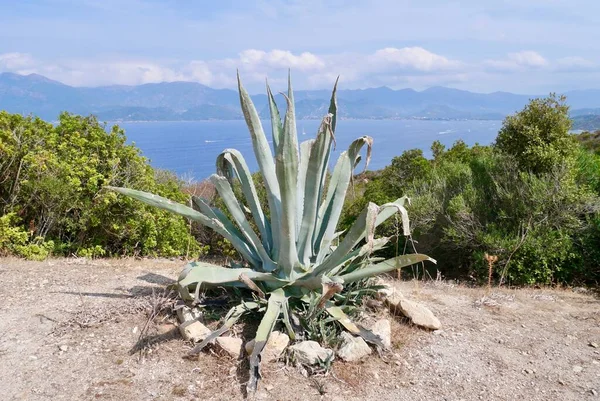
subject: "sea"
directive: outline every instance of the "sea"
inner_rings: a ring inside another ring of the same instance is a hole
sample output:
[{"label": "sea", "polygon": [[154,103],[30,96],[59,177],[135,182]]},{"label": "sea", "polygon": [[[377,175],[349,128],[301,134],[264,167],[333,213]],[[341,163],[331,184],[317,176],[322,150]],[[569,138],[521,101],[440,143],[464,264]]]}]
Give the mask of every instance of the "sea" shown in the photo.
[{"label": "sea", "polygon": [[[256,171],[257,167],[247,126],[243,120],[225,121],[155,122],[121,122],[117,123],[125,132],[129,143],[134,143],[150,161],[153,167],[170,170],[188,182],[201,181],[215,172],[215,162],[217,157],[224,149],[231,148],[239,150],[243,155],[252,171]],[[403,151],[416,148],[422,149],[426,157],[431,157],[430,146],[436,139],[448,147],[460,139],[470,145],[478,144],[485,145],[490,144],[494,141],[503,121],[489,120],[440,121],[428,120],[342,120],[337,123],[335,136],[337,145],[332,152],[331,165],[333,166],[339,155],[355,139],[366,134],[374,139],[372,158],[368,169],[373,170],[381,169],[390,163],[393,157],[400,155]],[[297,124],[299,142],[315,138],[320,121],[316,120],[299,120]],[[269,142],[271,141],[270,121],[263,121],[263,126]]]}]

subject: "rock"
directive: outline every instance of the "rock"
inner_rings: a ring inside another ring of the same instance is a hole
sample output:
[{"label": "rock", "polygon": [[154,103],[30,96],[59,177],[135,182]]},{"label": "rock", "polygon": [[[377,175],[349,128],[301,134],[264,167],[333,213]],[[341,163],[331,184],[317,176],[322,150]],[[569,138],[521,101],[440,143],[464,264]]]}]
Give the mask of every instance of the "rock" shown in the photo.
[{"label": "rock", "polygon": [[231,337],[218,337],[215,341],[216,346],[222,351],[236,359],[240,358],[243,343],[242,339]]},{"label": "rock", "polygon": [[178,319],[182,324],[189,321],[198,320],[202,320],[203,315],[201,310],[197,307],[193,308],[188,307],[187,305],[183,305],[177,309],[177,313]]},{"label": "rock", "polygon": [[576,365],[574,366],[573,367],[573,372],[575,373],[579,373],[583,371],[583,367],[579,366],[580,365]]},{"label": "rock", "polygon": [[377,291],[377,295],[376,296],[379,300],[383,300],[387,298],[391,297],[396,293],[400,294],[399,293],[393,286],[381,278],[379,278],[375,281],[375,285],[383,287]]},{"label": "rock", "polygon": [[303,341],[290,347],[290,352],[293,358],[298,362],[305,365],[314,365],[329,360],[333,360],[334,356],[334,352],[330,349],[323,348],[316,341]]},{"label": "rock", "polygon": [[357,361],[371,354],[371,349],[364,340],[360,337],[355,337],[351,334],[347,332],[342,332],[341,336],[342,338],[342,345],[338,351],[337,350],[337,355],[343,360],[347,362],[352,362]]},{"label": "rock", "polygon": [[[270,362],[278,360],[281,356],[288,345],[290,340],[288,335],[282,332],[278,331],[274,331],[270,335],[266,345],[262,352],[261,360],[263,361]],[[251,354],[254,348],[255,340],[252,340],[245,344],[246,353],[249,355]]]},{"label": "rock", "polygon": [[58,347],[60,351],[64,352],[68,351],[68,346],[66,345],[61,345]]},{"label": "rock", "polygon": [[173,331],[174,330],[176,330],[177,326],[171,323],[163,323],[165,324],[160,324],[156,326],[158,334],[160,335],[164,335]]},{"label": "rock", "polygon": [[381,319],[374,323],[371,329],[372,332],[377,335],[381,338],[383,343],[386,348],[391,348],[391,325],[388,319]]},{"label": "rock", "polygon": [[599,348],[599,347],[598,343],[592,342],[590,342],[589,345],[590,346],[594,348]]},{"label": "rock", "polygon": [[409,318],[413,324],[432,330],[439,330],[441,327],[441,323],[433,314],[429,309],[415,302],[407,300],[402,297],[396,297],[397,303],[391,302],[391,298],[385,299],[391,312],[397,314],[401,314]]},{"label": "rock", "polygon": [[204,340],[212,331],[203,324],[198,321],[193,321],[187,324],[183,324],[179,326],[180,333],[185,340],[196,342],[200,342]]},{"label": "rock", "polygon": [[598,393],[595,389],[591,389],[590,392],[593,396],[597,396],[598,394]]}]

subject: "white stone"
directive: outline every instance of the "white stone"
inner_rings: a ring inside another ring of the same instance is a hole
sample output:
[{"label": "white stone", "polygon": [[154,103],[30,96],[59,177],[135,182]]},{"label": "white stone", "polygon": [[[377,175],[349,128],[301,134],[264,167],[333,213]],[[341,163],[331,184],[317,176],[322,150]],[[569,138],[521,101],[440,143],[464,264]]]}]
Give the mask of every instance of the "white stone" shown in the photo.
[{"label": "white stone", "polygon": [[198,307],[191,308],[185,305],[177,309],[177,314],[179,322],[183,324],[184,323],[189,321],[198,320],[202,320],[202,312]]},{"label": "white stone", "polygon": [[215,345],[222,351],[223,351],[237,360],[240,356],[243,342],[242,339],[231,337],[218,337],[215,341]]},{"label": "white stone", "polygon": [[333,350],[324,348],[314,341],[303,341],[290,347],[290,351],[293,357],[298,363],[306,365],[315,365],[320,362],[324,362],[328,360],[333,360],[334,356]]},{"label": "white stone", "polygon": [[371,354],[371,349],[362,337],[355,337],[349,333],[343,332],[341,335],[343,343],[339,350],[337,351],[337,355],[343,360],[347,362],[352,362],[357,361]]},{"label": "white stone", "polygon": [[390,298],[386,299],[386,303],[391,312],[397,314],[401,314],[409,318],[412,322],[414,324],[418,326],[433,330],[439,330],[441,327],[441,323],[428,308],[415,302],[407,300],[402,297],[397,297],[397,299],[391,300]]},{"label": "white stone", "polygon": [[[282,332],[278,331],[274,331],[270,335],[266,345],[262,352],[261,361],[266,362],[270,362],[278,360],[281,356],[288,345],[290,340],[288,335]],[[254,348],[255,341],[254,339],[245,344],[246,353],[249,355],[251,354]]]},{"label": "white stone", "polygon": [[386,348],[391,348],[391,325],[389,319],[381,319],[374,323],[371,329],[372,332],[377,335],[381,338],[383,343]]},{"label": "white stone", "polygon": [[196,342],[200,342],[204,340],[212,331],[203,324],[198,321],[194,321],[187,324],[183,324],[179,326],[180,333],[185,340]]},{"label": "white stone", "polygon": [[401,295],[392,285],[383,279],[379,278],[375,281],[375,285],[384,287],[378,290],[377,291],[377,299],[382,300],[393,296],[396,294],[400,294],[401,297]]}]

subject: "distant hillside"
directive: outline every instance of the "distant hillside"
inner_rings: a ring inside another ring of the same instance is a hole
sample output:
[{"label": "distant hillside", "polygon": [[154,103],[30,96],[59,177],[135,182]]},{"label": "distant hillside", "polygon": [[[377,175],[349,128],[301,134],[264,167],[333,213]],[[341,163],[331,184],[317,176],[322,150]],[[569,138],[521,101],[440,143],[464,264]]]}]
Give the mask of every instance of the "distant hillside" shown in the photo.
[{"label": "distant hillside", "polygon": [[[135,86],[72,87],[36,74],[24,76],[11,73],[0,73],[0,109],[15,113],[34,114],[46,119],[55,119],[62,110],[82,114],[95,114],[104,121],[181,120],[240,119],[239,97],[236,91],[225,89],[214,89],[198,83],[188,82],[177,82],[150,84]],[[532,96],[498,92],[485,94],[441,87],[434,87],[420,92],[410,89],[393,90],[386,87],[338,91],[341,118],[370,119],[499,119],[524,107]],[[319,119],[327,112],[330,90],[295,91],[297,119]],[[565,92],[575,116],[600,114],[600,90]],[[261,116],[268,117],[268,105],[266,95],[251,96]],[[278,95],[278,103],[283,107],[283,99]],[[578,109],[587,109],[579,114]]]},{"label": "distant hillside", "polygon": [[577,139],[580,143],[583,146],[587,149],[593,151],[597,153],[600,152],[600,131],[596,131],[594,132],[584,132],[576,136]]},{"label": "distant hillside", "polygon": [[573,129],[578,130],[593,131],[600,130],[600,114],[597,115],[586,114],[580,115],[572,117],[573,121]]}]

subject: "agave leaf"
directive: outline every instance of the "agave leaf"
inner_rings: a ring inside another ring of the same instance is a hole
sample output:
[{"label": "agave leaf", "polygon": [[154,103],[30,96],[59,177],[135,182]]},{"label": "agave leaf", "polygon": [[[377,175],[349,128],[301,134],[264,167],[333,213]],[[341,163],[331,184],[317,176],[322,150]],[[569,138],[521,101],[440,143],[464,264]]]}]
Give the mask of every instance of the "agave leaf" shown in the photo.
[{"label": "agave leaf", "polygon": [[367,329],[352,322],[350,319],[343,311],[340,307],[336,306],[331,302],[327,302],[325,308],[330,315],[334,318],[341,324],[351,333],[358,336],[362,337],[366,341],[384,349],[386,348],[381,338]]},{"label": "agave leaf", "polygon": [[367,145],[367,160],[365,165],[365,169],[369,162],[372,144],[372,137],[364,136],[352,142],[347,151],[342,153],[338,159],[328,187],[326,198],[320,206],[317,218],[315,234],[313,238],[314,250],[318,255],[316,263],[320,263],[329,252],[329,247],[342,210],[346,194],[353,172],[356,158],[364,145]]},{"label": "agave leaf", "polygon": [[364,238],[367,240],[367,246],[373,246],[375,228],[392,216],[399,212],[401,216],[404,235],[409,235],[410,233],[408,214],[404,206],[411,199],[403,197],[393,202],[385,204],[379,207],[371,203],[365,207],[360,215],[358,216],[353,225],[342,241],[325,259],[322,264],[316,267],[313,271],[312,275],[323,274],[329,272],[336,267],[338,267],[347,260],[346,255],[350,253],[355,246]]},{"label": "agave leaf", "polygon": [[410,235],[410,226],[409,222],[408,213],[404,205],[408,203],[410,206],[410,198],[405,196],[400,198],[393,202],[384,204],[380,206],[380,212],[377,218],[376,223],[376,227],[382,223],[390,217],[397,213],[401,214],[401,218],[403,233],[406,236]]},{"label": "agave leaf", "polygon": [[206,225],[210,225],[210,219],[206,216],[190,207],[170,200],[161,196],[137,190],[119,187],[106,186],[106,188],[141,201],[149,205],[178,214],[189,219],[200,222]]},{"label": "agave leaf", "polygon": [[[304,209],[305,199],[305,187],[310,157],[313,147],[315,143],[315,139],[311,139],[300,144],[300,156],[298,173],[297,194],[297,208],[296,219],[297,237],[298,237],[302,221],[302,217]],[[301,259],[301,252],[299,249],[299,256]],[[303,260],[302,263],[306,263]]]},{"label": "agave leaf", "polygon": [[271,117],[272,133],[274,149],[278,149],[281,138],[283,134],[283,125],[281,120],[280,113],[271,90],[267,82],[266,86],[269,102],[269,106]]},{"label": "agave leaf", "polygon": [[225,318],[225,323],[218,329],[212,332],[200,343],[188,352],[187,356],[189,357],[197,354],[207,345],[230,329],[239,319],[242,315],[249,311],[254,309],[258,309],[259,304],[254,302],[244,302],[232,308],[231,308]]},{"label": "agave leaf", "polygon": [[[358,243],[364,238],[366,233],[373,232],[376,222],[376,218],[379,208],[376,204],[370,202],[363,210],[357,218],[351,228],[342,241],[335,249],[325,260],[324,262],[316,267],[310,275],[315,276],[327,273],[332,269],[340,265],[346,257]],[[371,241],[367,241],[367,245],[371,244]]]},{"label": "agave leaf", "polygon": [[188,300],[194,299],[189,292],[189,286],[195,285],[198,288],[202,286],[216,286],[245,287],[245,284],[239,280],[239,275],[244,274],[250,279],[254,281],[267,282],[273,286],[281,286],[287,283],[280,280],[271,274],[258,272],[249,268],[228,268],[211,264],[204,262],[191,262],[185,267],[178,280],[178,288],[183,299]]},{"label": "agave leaf", "polygon": [[[338,282],[334,282],[330,280],[322,280],[322,294],[317,305],[317,308],[320,309],[336,294],[340,293],[343,289],[343,285]],[[325,278],[325,276],[322,277]]]},{"label": "agave leaf", "polygon": [[[335,132],[337,121],[337,100],[336,96],[337,88],[339,80],[339,75],[336,79],[332,93],[328,113],[332,115],[331,125],[332,133],[336,133]],[[335,139],[334,137],[334,141],[335,143]]]},{"label": "agave leaf", "polygon": [[244,273],[239,274],[239,281],[240,281],[253,291],[257,293],[258,296],[262,299],[266,299],[265,294],[261,288]]},{"label": "agave leaf", "polygon": [[239,227],[244,235],[255,248],[262,262],[262,269],[269,272],[275,270],[276,266],[264,247],[261,241],[246,218],[245,214],[230,185],[228,180],[225,177],[213,174],[210,179]]},{"label": "agave leaf", "polygon": [[211,207],[205,199],[196,196],[192,196],[192,200],[198,207],[202,213],[213,219],[218,220],[231,235],[233,240],[229,240],[238,251],[244,259],[257,269],[261,268],[261,262],[255,248],[250,242],[246,240],[245,236],[223,212],[217,208]]},{"label": "agave leaf", "polygon": [[[281,270],[287,278],[292,277],[293,273],[299,264],[296,243],[296,217],[298,166],[298,148],[294,105],[292,99],[284,95],[287,102],[287,110],[284,125],[284,130],[279,147],[276,152],[276,173],[281,195],[280,236],[280,250],[278,256],[277,262]],[[289,92],[291,92],[291,83],[289,83]]]},{"label": "agave leaf", "polygon": [[225,238],[231,242],[232,246],[250,263],[258,267],[260,266],[258,254],[250,248],[243,238],[237,236],[235,232],[229,231],[225,225],[216,217],[211,218],[187,206],[172,201],[163,197],[145,192],[126,188],[111,187],[107,185],[107,188],[141,201],[149,205],[178,214],[182,216],[198,222],[214,230]]},{"label": "agave leaf", "polygon": [[240,101],[243,114],[251,135],[254,151],[258,165],[262,174],[267,193],[267,197],[271,216],[272,228],[273,247],[271,253],[273,260],[277,260],[279,251],[279,240],[281,236],[277,222],[280,222],[281,210],[281,200],[279,184],[277,178],[275,164],[272,157],[272,153],[262,127],[261,121],[254,105],[248,93],[243,87],[238,72],[238,87],[240,95]]},{"label": "agave leaf", "polygon": [[423,254],[408,254],[395,257],[376,264],[371,265],[340,276],[344,283],[349,283],[380,274],[395,270],[421,262],[428,261],[435,263],[437,262],[428,256]]},{"label": "agave leaf", "polygon": [[283,306],[282,304],[283,319],[282,319],[288,333],[288,335],[293,342],[296,338],[296,334],[293,327],[290,317],[290,308],[289,303],[287,297]]},{"label": "agave leaf", "polygon": [[337,266],[329,271],[328,275],[335,276],[339,275],[343,271],[344,273],[352,271],[368,262],[372,263],[376,258],[369,257],[372,253],[385,248],[391,237],[376,238],[371,244],[368,243],[357,249],[351,252],[343,259],[340,262]]},{"label": "agave leaf", "polygon": [[250,212],[252,215],[262,238],[262,243],[268,253],[272,247],[272,241],[271,230],[269,222],[266,218],[261,205],[252,176],[245,160],[241,153],[234,149],[226,149],[217,157],[217,170],[218,174],[223,175],[230,179],[235,174],[240,181],[241,187],[245,198],[249,205]]},{"label": "agave leaf", "polygon": [[321,191],[329,157],[333,134],[331,126],[332,117],[329,115],[324,117],[318,131],[317,138],[310,154],[307,170],[304,177],[298,177],[306,180],[304,188],[304,201],[302,217],[298,240],[298,251],[300,260],[304,264],[308,264],[313,253],[313,247],[312,240],[319,206]]},{"label": "agave leaf", "polygon": [[260,370],[260,356],[277,321],[282,311],[282,307],[286,300],[284,292],[281,288],[272,292],[269,298],[266,311],[259,325],[255,339],[254,347],[249,359],[250,365],[250,373],[247,388],[248,393],[254,393],[256,390],[258,381],[261,377]]}]

